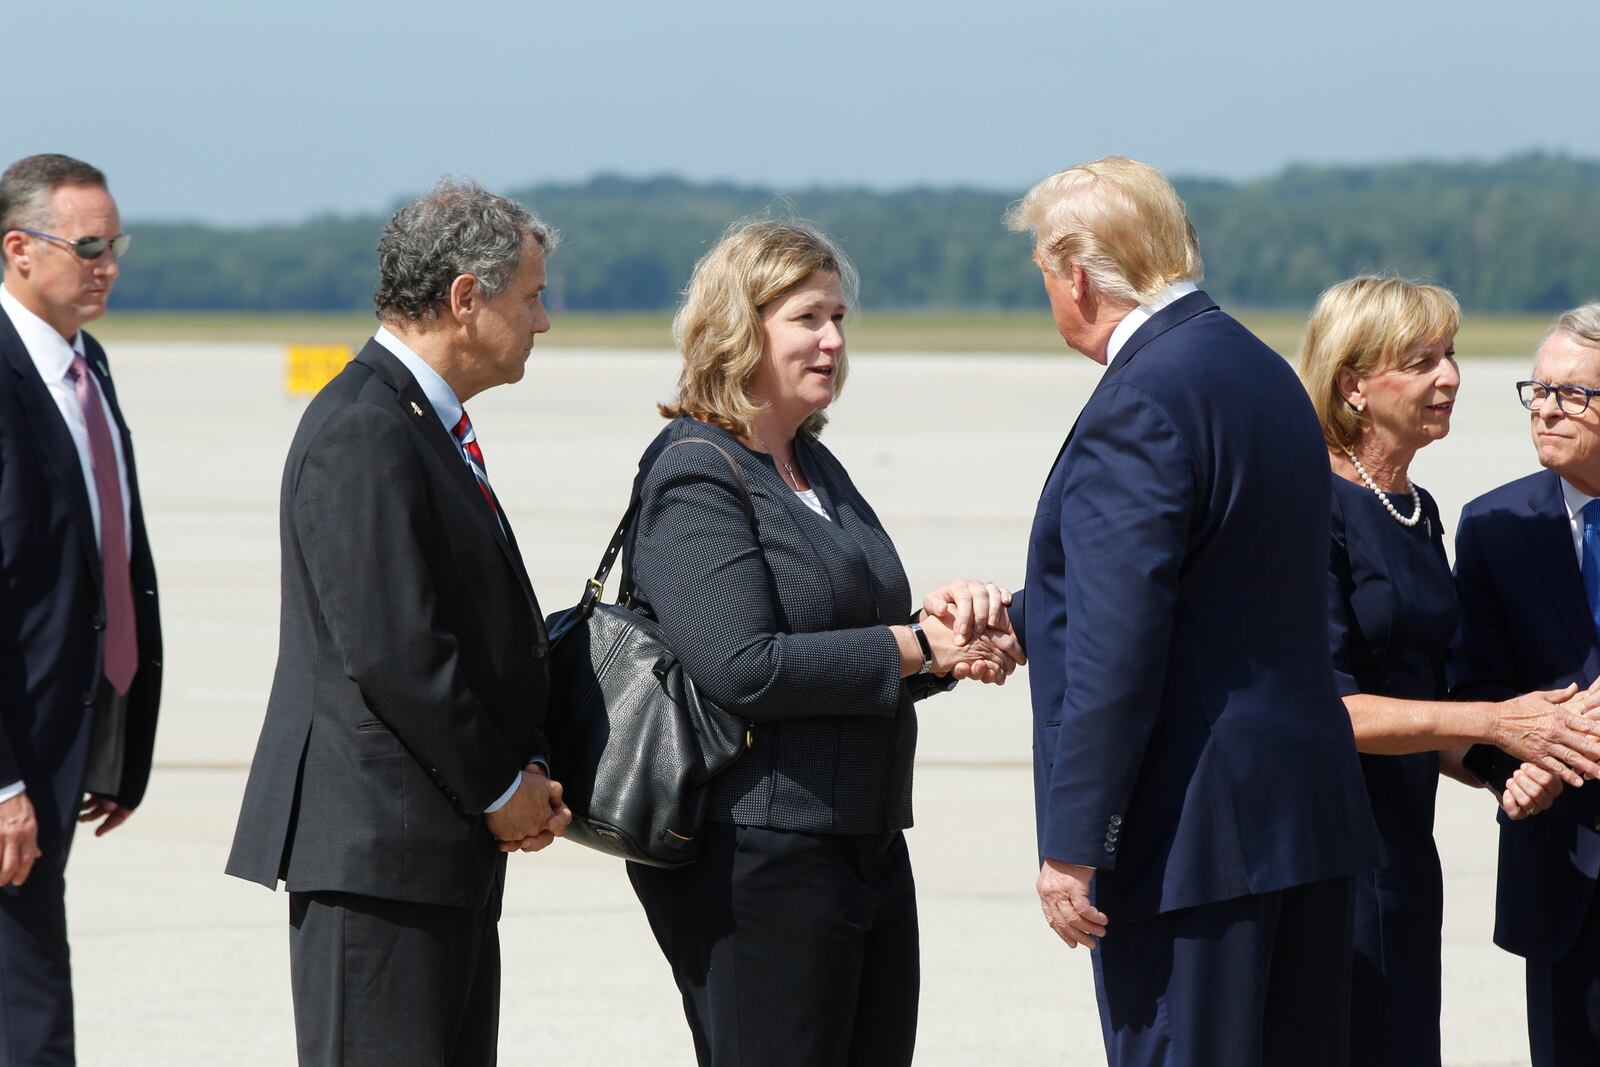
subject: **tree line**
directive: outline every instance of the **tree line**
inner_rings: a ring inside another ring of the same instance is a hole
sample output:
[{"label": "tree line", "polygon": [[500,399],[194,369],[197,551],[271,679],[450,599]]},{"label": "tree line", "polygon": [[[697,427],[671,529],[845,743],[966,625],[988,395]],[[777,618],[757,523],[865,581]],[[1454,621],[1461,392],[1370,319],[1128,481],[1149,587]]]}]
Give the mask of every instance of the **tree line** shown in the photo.
[{"label": "tree line", "polygon": [[[1304,308],[1325,286],[1358,272],[1387,271],[1448,285],[1471,310],[1555,312],[1600,294],[1600,162],[1531,153],[1493,162],[1402,164],[1354,167],[1291,167],[1270,178],[1243,182],[1176,178],[1199,235],[1211,294],[1242,308]],[[839,239],[862,273],[863,305],[883,309],[1011,308],[1041,306],[1044,298],[1025,237],[1006,232],[999,218],[1021,190],[812,188],[783,192],[756,186],[600,175],[585,182],[541,184],[510,192],[563,232],[563,244],[550,265],[552,308],[591,311],[655,310],[673,307],[695,261],[734,218],[765,212],[813,219]],[[375,245],[384,214],[312,218],[299,224],[235,228],[163,222],[129,223],[138,240],[117,288],[119,308],[153,310],[344,311],[368,308],[375,280]]]}]

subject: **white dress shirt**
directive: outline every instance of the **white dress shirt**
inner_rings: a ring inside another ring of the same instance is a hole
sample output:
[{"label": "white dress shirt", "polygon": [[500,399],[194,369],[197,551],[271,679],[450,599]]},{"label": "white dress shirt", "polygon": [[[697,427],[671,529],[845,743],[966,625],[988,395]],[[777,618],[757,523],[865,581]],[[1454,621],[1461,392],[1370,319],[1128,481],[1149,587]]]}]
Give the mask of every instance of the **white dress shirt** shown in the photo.
[{"label": "white dress shirt", "polygon": [[1577,489],[1564,479],[1561,479],[1561,486],[1565,503],[1569,516],[1569,524],[1580,571],[1583,565],[1583,509],[1588,503],[1597,498],[1588,495]]},{"label": "white dress shirt", "polygon": [[805,490],[793,490],[795,494],[811,510],[826,520],[832,522],[814,488]]},{"label": "white dress shirt", "polygon": [[1110,364],[1137,329],[1162,309],[1184,296],[1199,290],[1193,282],[1178,282],[1167,287],[1153,297],[1150,302],[1134,308],[1114,329],[1107,345],[1106,364]]},{"label": "white dress shirt", "polygon": [[[94,479],[87,426],[70,371],[74,358],[85,353],[81,331],[69,343],[51,326],[28,309],[4,286],[0,284],[0,306],[10,319],[61,415],[78,454],[98,550],[101,530],[100,505]],[[121,434],[100,382],[96,380],[95,385],[111,436],[119,472],[126,544],[125,549],[131,557],[132,546],[131,497]],[[95,368],[107,377],[104,366]]]},{"label": "white dress shirt", "polygon": [[[458,453],[471,472],[471,461],[460,440],[455,437],[454,430],[464,411],[464,406],[445,380],[403,342],[381,325],[373,339],[395,356],[406,368],[417,382],[457,449]],[[522,777],[520,771],[512,784],[495,802],[485,808],[485,814],[497,811],[507,803],[520,787]]]},{"label": "white dress shirt", "polygon": [[[14,327],[60,413],[77,453],[91,516],[97,551],[100,547],[101,529],[100,504],[93,472],[87,425],[70,370],[75,357],[86,354],[81,331],[69,343],[50,325],[27,308],[4,285],[0,283],[0,305]],[[121,435],[107,399],[97,379],[95,386],[111,436],[119,473],[122,500],[126,550],[131,558],[132,544],[131,497]],[[25,792],[25,782],[18,781],[0,787],[0,803]],[[104,367],[98,367],[103,377],[107,376]]]}]

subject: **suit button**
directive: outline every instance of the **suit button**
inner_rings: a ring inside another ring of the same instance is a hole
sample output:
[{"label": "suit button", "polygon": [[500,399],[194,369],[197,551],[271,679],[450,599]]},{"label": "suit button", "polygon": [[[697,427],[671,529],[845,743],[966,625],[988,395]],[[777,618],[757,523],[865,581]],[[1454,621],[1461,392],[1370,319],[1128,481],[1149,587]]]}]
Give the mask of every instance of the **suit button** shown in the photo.
[{"label": "suit button", "polygon": [[94,705],[94,694],[87,690],[80,693],[80,700],[82,705],[86,707]]},{"label": "suit button", "polygon": [[97,631],[105,630],[106,622],[103,616],[97,613],[92,617],[91,622],[92,628]]},{"label": "suit button", "polygon": [[1122,823],[1122,817],[1119,815],[1112,815],[1109,820],[1109,826],[1113,828],[1118,828]]},{"label": "suit button", "polygon": [[1114,842],[1108,841],[1104,846],[1104,851],[1108,854],[1113,854],[1116,850],[1116,846]]}]

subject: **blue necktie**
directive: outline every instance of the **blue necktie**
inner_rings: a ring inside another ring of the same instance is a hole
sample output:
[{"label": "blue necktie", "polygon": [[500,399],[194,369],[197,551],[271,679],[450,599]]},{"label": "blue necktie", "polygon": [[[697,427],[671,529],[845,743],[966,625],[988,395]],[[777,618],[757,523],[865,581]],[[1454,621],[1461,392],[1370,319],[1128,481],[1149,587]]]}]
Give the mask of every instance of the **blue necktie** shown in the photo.
[{"label": "blue necktie", "polygon": [[1598,633],[1600,633],[1600,499],[1594,499],[1582,508],[1583,524],[1582,577],[1585,594],[1592,620]]}]

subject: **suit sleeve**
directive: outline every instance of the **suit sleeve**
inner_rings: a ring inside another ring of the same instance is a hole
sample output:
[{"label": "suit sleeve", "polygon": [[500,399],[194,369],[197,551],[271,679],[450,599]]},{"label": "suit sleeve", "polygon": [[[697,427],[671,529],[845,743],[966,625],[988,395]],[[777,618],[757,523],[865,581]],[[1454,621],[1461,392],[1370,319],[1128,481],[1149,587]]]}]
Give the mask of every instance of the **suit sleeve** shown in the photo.
[{"label": "suit sleeve", "polygon": [[800,717],[896,714],[903,691],[898,644],[886,625],[820,632],[782,633],[773,579],[745,509],[742,490],[723,457],[709,445],[685,444],[661,455],[652,468],[643,488],[632,566],[636,584],[658,618],[670,644],[702,694],[723,709],[760,723]]},{"label": "suit sleeve", "polygon": [[[1480,543],[1476,523],[1465,509],[1457,529],[1455,577],[1460,614],[1447,669],[1450,696],[1457,700],[1501,700],[1517,695],[1510,629]],[[1489,744],[1472,745],[1467,756],[1468,767],[1481,776],[1497,791],[1503,788],[1503,783],[1520,765],[1519,759]]]},{"label": "suit sleeve", "polygon": [[1502,700],[1518,695],[1511,629],[1496,591],[1479,538],[1477,525],[1470,514],[1464,511],[1457,530],[1455,576],[1460,613],[1457,632],[1451,649],[1448,672],[1451,696],[1459,700]]},{"label": "suit sleeve", "polygon": [[1194,504],[1195,476],[1189,449],[1169,417],[1150,396],[1134,386],[1112,386],[1080,419],[1062,492],[1061,533],[1066,569],[1064,588],[1068,624],[1061,654],[1065,689],[1054,762],[1050,772],[1041,829],[1041,854],[1059,861],[1111,869],[1116,855],[1104,848],[1107,823],[1125,812],[1162,703],[1173,614]]},{"label": "suit sleeve", "polygon": [[355,404],[332,416],[306,455],[293,492],[293,523],[323,617],[348,677],[358,685],[367,704],[467,815],[479,814],[503,794],[528,755],[514,751],[468,683],[460,660],[458,639],[439,612],[434,587],[444,546],[437,545],[425,493],[428,477],[403,426],[381,409]]}]

